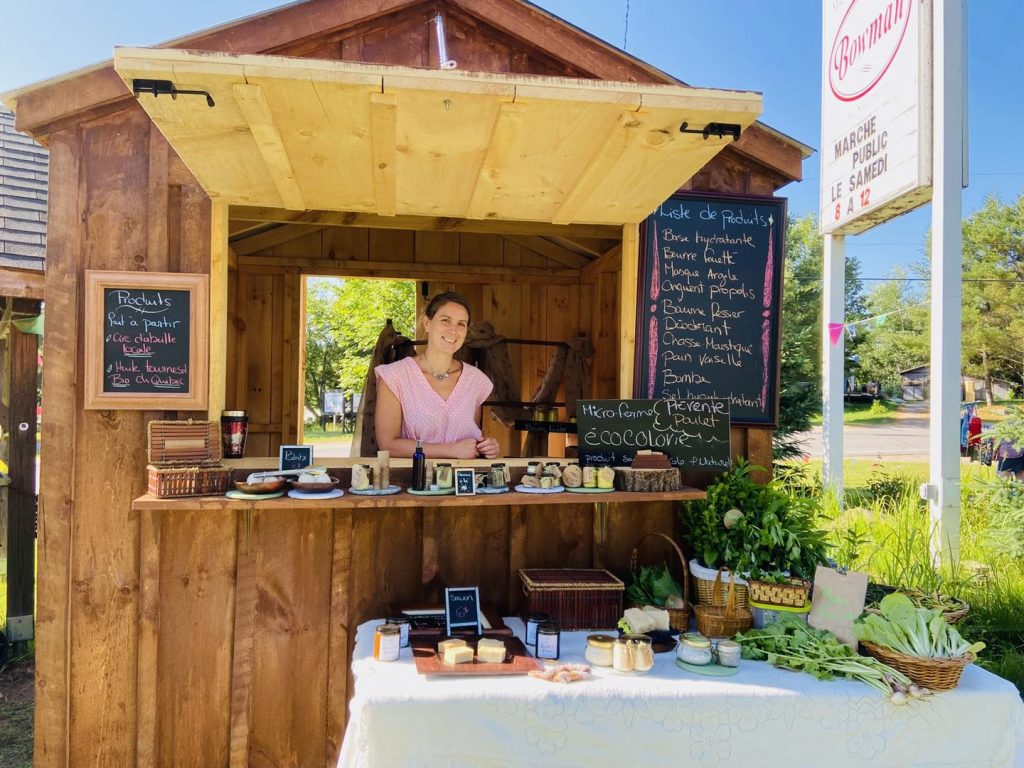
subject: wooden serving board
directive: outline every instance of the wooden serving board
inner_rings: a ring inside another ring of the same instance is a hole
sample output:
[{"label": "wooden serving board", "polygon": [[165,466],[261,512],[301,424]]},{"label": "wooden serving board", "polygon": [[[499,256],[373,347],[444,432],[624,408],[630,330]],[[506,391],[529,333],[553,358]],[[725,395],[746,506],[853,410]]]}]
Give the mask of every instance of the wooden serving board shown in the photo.
[{"label": "wooden serving board", "polygon": [[[543,669],[542,662],[531,656],[521,641],[515,637],[505,637],[504,640],[507,653],[505,663],[490,663],[478,662],[475,658],[472,662],[454,665],[444,664],[437,652],[437,642],[416,638],[410,638],[417,672],[426,675],[461,675],[468,676],[491,675],[517,675],[526,674],[531,671]],[[475,653],[476,639],[467,639],[467,644],[474,648]]]}]

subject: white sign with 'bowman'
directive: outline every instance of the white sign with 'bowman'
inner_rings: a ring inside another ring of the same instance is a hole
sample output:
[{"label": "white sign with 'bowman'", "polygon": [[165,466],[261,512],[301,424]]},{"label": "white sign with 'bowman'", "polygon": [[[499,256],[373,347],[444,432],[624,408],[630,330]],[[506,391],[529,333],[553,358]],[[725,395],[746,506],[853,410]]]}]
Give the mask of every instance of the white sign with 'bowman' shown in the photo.
[{"label": "white sign with 'bowman'", "polygon": [[930,0],[823,0],[823,56],[820,221],[823,234],[858,233],[926,202],[931,198],[931,94]]}]

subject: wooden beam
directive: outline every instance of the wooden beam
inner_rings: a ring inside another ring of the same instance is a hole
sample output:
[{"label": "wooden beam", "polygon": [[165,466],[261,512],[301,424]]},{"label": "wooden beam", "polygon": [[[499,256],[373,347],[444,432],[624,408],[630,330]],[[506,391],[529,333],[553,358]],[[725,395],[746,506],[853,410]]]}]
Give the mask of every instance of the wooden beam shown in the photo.
[{"label": "wooden beam", "polygon": [[586,257],[590,261],[600,258],[602,251],[594,250],[574,240],[560,237],[548,237],[550,241],[568,250]]},{"label": "wooden beam", "polygon": [[269,230],[262,231],[252,236],[239,238],[231,240],[231,247],[238,256],[247,256],[309,234],[326,229],[321,227],[293,224],[295,225],[281,225]]},{"label": "wooden beam", "polygon": [[11,267],[2,267],[0,271],[0,297],[43,299],[45,274],[43,270],[27,269]]},{"label": "wooden beam", "polygon": [[232,89],[234,98],[246,120],[261,155],[285,207],[296,210],[304,210],[306,207],[301,190],[295,178],[294,169],[275,121],[272,110],[266,100],[261,86],[248,84],[235,84]]},{"label": "wooden beam", "polygon": [[617,244],[611,248],[599,258],[588,265],[581,271],[581,279],[586,280],[597,273],[611,271],[616,271],[621,267],[622,244]]},{"label": "wooden beam", "polygon": [[485,220],[439,217],[407,216],[384,217],[362,212],[310,211],[293,211],[281,208],[272,208],[253,206],[231,206],[230,213],[232,219],[251,221],[305,224],[311,226],[340,226],[412,230],[421,231],[449,231],[491,234],[554,235],[565,237],[577,237],[618,240],[621,236],[621,227],[613,225],[575,224],[569,226],[538,222],[499,220]]},{"label": "wooden beam", "polygon": [[[441,279],[452,282],[464,282],[475,284],[483,282],[524,284],[530,283],[575,285],[579,279],[580,271],[571,269],[519,268],[476,266],[455,266],[444,264],[303,258],[281,258],[251,256],[238,259],[240,271],[251,273],[257,272],[278,273],[285,271],[295,271],[303,274],[398,278],[435,281]],[[250,432],[254,429],[250,423]]]},{"label": "wooden beam", "polygon": [[210,309],[209,314],[208,419],[218,421],[226,403],[227,338],[229,250],[227,233],[228,205],[213,200],[211,204],[210,259]]},{"label": "wooden beam", "polygon": [[536,236],[532,237],[508,236],[507,239],[535,252],[556,263],[566,267],[578,269],[586,266],[590,260],[542,237]]},{"label": "wooden beam", "polygon": [[552,218],[555,224],[569,224],[587,201],[601,181],[615,164],[619,162],[626,148],[638,140],[643,122],[639,112],[621,112],[618,119],[610,130],[594,156],[584,167],[563,199]]},{"label": "wooden beam", "polygon": [[633,378],[635,359],[635,334],[638,269],[640,242],[638,224],[627,225],[622,227],[622,261],[621,276],[619,285],[620,293],[619,303],[620,319],[619,397],[626,399],[633,397]]},{"label": "wooden beam", "polygon": [[505,102],[500,105],[487,149],[482,160],[466,209],[466,219],[487,219],[491,201],[500,182],[503,168],[507,162],[511,162],[510,151],[517,141],[523,122],[524,105]]},{"label": "wooden beam", "polygon": [[394,94],[371,93],[371,124],[373,155],[374,192],[377,212],[383,216],[394,216],[396,212],[397,188],[396,161],[397,145],[397,98]]}]

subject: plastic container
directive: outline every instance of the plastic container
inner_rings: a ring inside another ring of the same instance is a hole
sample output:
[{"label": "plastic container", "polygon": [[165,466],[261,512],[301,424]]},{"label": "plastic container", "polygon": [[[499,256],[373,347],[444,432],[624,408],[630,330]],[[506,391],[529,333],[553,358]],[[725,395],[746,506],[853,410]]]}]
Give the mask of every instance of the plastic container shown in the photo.
[{"label": "plastic container", "polygon": [[588,662],[594,666],[609,667],[613,665],[614,654],[613,650],[614,640],[612,636],[600,634],[592,634],[587,637],[587,646],[585,652],[585,656]]},{"label": "plastic container", "polygon": [[698,666],[709,665],[712,661],[712,648],[710,639],[699,633],[685,633],[680,639],[677,649],[677,657],[687,663]]},{"label": "plastic container", "polygon": [[759,629],[774,623],[784,616],[791,616],[799,619],[806,623],[811,607],[811,602],[809,601],[803,606],[798,608],[794,607],[771,605],[754,602],[750,603],[749,608],[753,617],[753,627]]}]

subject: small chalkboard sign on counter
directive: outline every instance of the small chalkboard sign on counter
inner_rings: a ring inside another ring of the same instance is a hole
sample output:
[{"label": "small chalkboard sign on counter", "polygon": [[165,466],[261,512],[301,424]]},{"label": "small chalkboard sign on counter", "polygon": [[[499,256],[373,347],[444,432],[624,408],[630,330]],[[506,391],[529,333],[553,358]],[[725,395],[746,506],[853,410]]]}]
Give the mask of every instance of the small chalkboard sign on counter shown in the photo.
[{"label": "small chalkboard sign on counter", "polygon": [[776,426],[778,408],[779,336],[786,202],[783,198],[680,194],[661,204],[643,225],[638,290],[634,395],[641,398],[720,399],[729,401],[732,424]]},{"label": "small chalkboard sign on counter", "polygon": [[205,410],[208,399],[207,352],[208,276],[195,274],[90,271],[85,274],[86,374],[85,408]]},{"label": "small chalkboard sign on counter", "polygon": [[729,470],[731,458],[730,450],[729,405],[726,400],[577,400],[579,460],[584,465],[611,464],[617,466],[630,466],[639,450],[653,450],[667,454],[672,465],[687,470],[718,472]]},{"label": "small chalkboard sign on counter", "polygon": [[450,588],[445,588],[445,609],[446,631],[449,636],[456,629],[473,629],[476,634],[480,634],[480,607],[478,587]]}]

